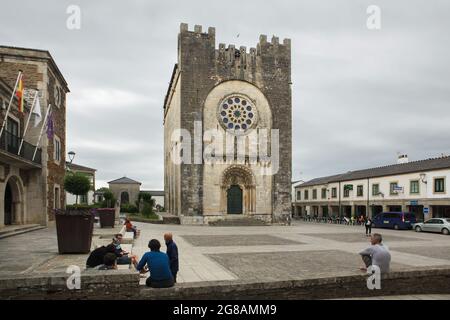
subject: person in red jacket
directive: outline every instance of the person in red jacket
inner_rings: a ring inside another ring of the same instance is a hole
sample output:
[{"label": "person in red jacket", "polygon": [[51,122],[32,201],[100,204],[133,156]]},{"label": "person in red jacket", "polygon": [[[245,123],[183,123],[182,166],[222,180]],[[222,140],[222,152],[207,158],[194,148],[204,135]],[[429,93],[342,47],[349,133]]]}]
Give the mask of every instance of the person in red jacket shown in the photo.
[{"label": "person in red jacket", "polygon": [[129,218],[127,217],[125,220],[124,224],[126,228],[126,232],[133,232],[134,236],[136,239],[139,234],[139,230],[135,227],[137,226],[133,226]]}]

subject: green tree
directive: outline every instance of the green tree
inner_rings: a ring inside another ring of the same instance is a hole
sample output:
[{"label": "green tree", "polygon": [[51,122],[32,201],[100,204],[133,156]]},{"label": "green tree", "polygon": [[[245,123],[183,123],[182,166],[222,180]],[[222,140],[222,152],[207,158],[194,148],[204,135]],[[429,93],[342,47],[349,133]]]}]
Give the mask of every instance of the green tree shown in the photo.
[{"label": "green tree", "polygon": [[91,183],[89,179],[86,175],[79,173],[75,173],[71,172],[66,174],[64,181],[64,187],[66,191],[76,196],[76,206],[78,203],[78,196],[84,195],[88,193],[90,191],[91,187]]},{"label": "green tree", "polygon": [[108,207],[106,208],[114,207],[115,202],[115,198],[113,193],[111,192],[109,188],[105,187],[104,187],[97,189],[97,192],[102,192],[103,197],[104,201],[102,201],[103,208],[104,207]]}]

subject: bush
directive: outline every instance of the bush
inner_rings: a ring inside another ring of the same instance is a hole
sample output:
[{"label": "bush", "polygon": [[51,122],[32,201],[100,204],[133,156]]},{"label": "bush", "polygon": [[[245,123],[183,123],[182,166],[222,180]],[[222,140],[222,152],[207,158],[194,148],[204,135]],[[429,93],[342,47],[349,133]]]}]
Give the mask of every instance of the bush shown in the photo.
[{"label": "bush", "polygon": [[121,207],[121,212],[124,213],[137,213],[139,212],[138,207],[132,204],[122,204]]},{"label": "bush", "polygon": [[81,204],[79,205],[66,205],[66,210],[89,210],[93,209],[98,208],[98,207],[94,205],[89,205]]},{"label": "bush", "polygon": [[142,212],[142,216],[148,218],[153,215],[153,207],[151,203],[145,202],[144,201]]},{"label": "bush", "polygon": [[116,200],[112,192],[111,192],[109,188],[103,187],[96,190],[97,192],[101,192],[103,197],[103,200],[99,202],[98,206],[102,208],[114,208],[115,206]]},{"label": "bush", "polygon": [[66,175],[64,179],[64,187],[66,191],[76,196],[76,204],[78,204],[78,196],[84,195],[88,193],[91,189],[91,183],[88,177],[87,178],[84,174],[71,172],[67,174]]}]

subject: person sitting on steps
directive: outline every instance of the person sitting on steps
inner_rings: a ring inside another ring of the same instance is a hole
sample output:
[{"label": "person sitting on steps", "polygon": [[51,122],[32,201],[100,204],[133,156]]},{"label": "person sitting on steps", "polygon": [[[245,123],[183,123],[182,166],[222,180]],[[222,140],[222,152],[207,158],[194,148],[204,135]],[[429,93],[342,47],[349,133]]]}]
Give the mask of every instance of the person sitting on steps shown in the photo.
[{"label": "person sitting on steps", "polygon": [[112,244],[115,246],[116,250],[115,252],[117,256],[117,264],[120,265],[128,265],[132,263],[136,269],[137,265],[137,262],[138,258],[136,255],[132,255],[128,252],[124,251],[121,246],[123,235],[119,233],[114,236]]},{"label": "person sitting on steps", "polygon": [[138,237],[140,232],[139,231],[136,226],[133,226],[130,219],[127,216],[124,223],[126,230],[126,232],[133,232],[135,240]]},{"label": "person sitting on steps", "polygon": [[150,272],[150,277],[147,278],[146,283],[147,286],[155,288],[168,288],[174,286],[174,279],[172,273],[170,269],[170,263],[169,258],[166,253],[160,252],[161,245],[159,241],[153,238],[148,245],[151,251],[144,254],[139,263],[136,269],[142,273],[147,271],[145,267],[147,267]]},{"label": "person sitting on steps", "polygon": [[366,271],[371,265],[379,267],[381,273],[387,273],[390,269],[391,255],[387,246],[383,245],[382,238],[381,234],[376,233],[371,236],[370,243],[371,241],[371,246],[364,250],[359,253],[366,267],[361,268],[362,271]]},{"label": "person sitting on steps", "polygon": [[113,253],[108,253],[104,256],[103,263],[103,264],[96,267],[95,269],[98,270],[116,270],[117,268],[117,256]]}]

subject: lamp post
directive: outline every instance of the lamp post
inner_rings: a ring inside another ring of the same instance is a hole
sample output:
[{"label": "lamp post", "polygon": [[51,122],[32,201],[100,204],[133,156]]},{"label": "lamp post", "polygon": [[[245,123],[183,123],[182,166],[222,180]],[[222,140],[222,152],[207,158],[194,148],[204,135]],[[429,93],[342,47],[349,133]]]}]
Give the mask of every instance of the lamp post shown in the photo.
[{"label": "lamp post", "polygon": [[70,163],[71,165],[76,154],[74,151],[69,151],[68,154],[70,161]]}]

